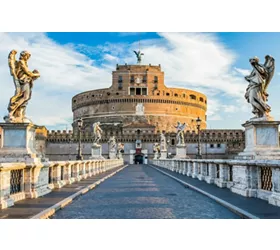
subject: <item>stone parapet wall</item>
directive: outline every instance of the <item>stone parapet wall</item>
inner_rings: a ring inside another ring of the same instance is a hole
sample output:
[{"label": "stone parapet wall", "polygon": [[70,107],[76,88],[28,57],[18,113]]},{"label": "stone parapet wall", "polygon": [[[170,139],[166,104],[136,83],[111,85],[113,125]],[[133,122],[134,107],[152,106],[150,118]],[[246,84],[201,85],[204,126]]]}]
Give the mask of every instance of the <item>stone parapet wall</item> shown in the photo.
[{"label": "stone parapet wall", "polygon": [[174,159],[167,159],[163,160],[155,159],[151,161],[154,165],[192,177],[208,183],[216,185],[221,188],[228,188],[233,192],[246,197],[253,197],[265,200],[273,205],[280,206],[280,160],[233,160],[211,159],[207,160],[189,159],[182,159],[178,160]]},{"label": "stone parapet wall", "polygon": [[23,163],[0,163],[0,210],[14,205],[15,202],[28,198],[36,198],[44,195],[50,192],[55,188],[60,188],[65,185],[78,181],[123,165],[124,163],[122,159],[108,159],[104,160],[96,160],[74,161],[48,161],[30,164],[22,162]]}]

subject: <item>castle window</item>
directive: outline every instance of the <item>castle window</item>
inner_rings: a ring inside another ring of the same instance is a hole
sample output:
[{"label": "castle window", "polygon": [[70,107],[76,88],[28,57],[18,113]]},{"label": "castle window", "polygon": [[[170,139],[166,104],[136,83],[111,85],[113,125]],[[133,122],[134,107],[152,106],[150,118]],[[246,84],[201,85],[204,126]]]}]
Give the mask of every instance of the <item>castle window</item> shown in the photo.
[{"label": "castle window", "polygon": [[157,96],[161,95],[159,94],[161,93],[157,93]]},{"label": "castle window", "polygon": [[185,92],[184,94],[183,92],[183,98],[187,97],[186,96]]},{"label": "castle window", "polygon": [[204,99],[201,97],[198,99],[202,102],[204,102]]},{"label": "castle window", "polygon": [[210,148],[214,148],[214,144],[210,144]]},{"label": "castle window", "polygon": [[130,95],[135,95],[135,88],[130,88]]},{"label": "castle window", "polygon": [[175,145],[175,139],[172,139],[171,141],[171,145]]},{"label": "castle window", "polygon": [[205,100],[205,104],[207,104],[207,100]]},{"label": "castle window", "polygon": [[166,96],[170,96],[170,93],[166,93]]},{"label": "castle window", "polygon": [[118,78],[118,83],[122,83],[123,80],[121,75],[119,75]]},{"label": "castle window", "polygon": [[94,97],[94,95],[91,96]]},{"label": "castle window", "polygon": [[116,94],[117,95],[119,95],[118,91]]},{"label": "castle window", "polygon": [[130,83],[134,83],[135,81],[134,76],[131,76],[130,79]]},{"label": "castle window", "polygon": [[116,107],[112,106],[112,110],[116,109],[114,108]]},{"label": "castle window", "polygon": [[147,88],[142,88],[142,95],[147,95]]},{"label": "castle window", "polygon": [[123,87],[122,82],[123,84],[122,76],[119,76],[118,83],[118,88],[120,91]]},{"label": "castle window", "polygon": [[190,97],[192,100],[196,100],[196,96],[194,95],[190,95]]},{"label": "castle window", "polygon": [[75,103],[76,103],[76,100],[72,101]]},{"label": "castle window", "polygon": [[154,76],[154,83],[158,83],[158,76]]},{"label": "castle window", "polygon": [[217,147],[220,148],[221,148],[221,144],[217,144]]},{"label": "castle window", "polygon": [[178,96],[177,92],[176,94],[174,94],[175,97],[179,97]]},{"label": "castle window", "polygon": [[108,97],[110,94],[110,92],[107,92]]},{"label": "castle window", "polygon": [[141,88],[136,88],[136,95],[141,95]]}]

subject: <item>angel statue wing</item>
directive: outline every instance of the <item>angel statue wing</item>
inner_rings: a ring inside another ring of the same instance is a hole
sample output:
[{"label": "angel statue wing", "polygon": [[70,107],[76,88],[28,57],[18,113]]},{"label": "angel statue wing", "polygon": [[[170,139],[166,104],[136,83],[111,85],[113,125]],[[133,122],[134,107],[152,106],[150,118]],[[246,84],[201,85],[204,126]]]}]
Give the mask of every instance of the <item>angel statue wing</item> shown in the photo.
[{"label": "angel statue wing", "polygon": [[15,78],[17,78],[16,71],[17,65],[18,61],[17,63],[15,56],[17,53],[17,51],[15,50],[13,50],[9,53],[8,58],[8,63],[10,70],[10,74]]},{"label": "angel statue wing", "polygon": [[136,54],[137,58],[139,54],[135,51],[133,52]]},{"label": "angel statue wing", "polygon": [[181,130],[183,131],[186,127],[186,123],[182,123],[184,124],[181,124]]},{"label": "angel statue wing", "polygon": [[264,67],[266,68],[268,76],[267,76],[266,80],[263,90],[266,94],[266,90],[274,74],[275,68],[275,61],[273,57],[269,55],[266,55],[265,60],[266,58],[265,64],[264,62]]}]

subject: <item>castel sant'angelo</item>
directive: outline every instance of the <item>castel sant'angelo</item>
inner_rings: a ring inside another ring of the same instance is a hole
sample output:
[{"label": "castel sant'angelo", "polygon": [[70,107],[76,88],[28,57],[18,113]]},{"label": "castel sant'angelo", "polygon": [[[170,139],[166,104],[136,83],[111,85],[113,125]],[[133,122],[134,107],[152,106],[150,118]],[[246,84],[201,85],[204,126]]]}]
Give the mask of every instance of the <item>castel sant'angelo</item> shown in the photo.
[{"label": "castel sant'angelo", "polygon": [[160,65],[156,66],[152,65],[117,65],[115,70],[112,74],[112,87],[105,89],[101,89],[84,92],[77,95],[72,98],[72,108],[74,117],[74,121],[81,117],[84,121],[85,125],[85,129],[90,131],[93,123],[98,121],[105,125],[117,124],[122,128],[135,123],[145,124],[154,126],[156,131],[175,132],[174,125],[179,121],[183,123],[192,124],[197,117],[200,117],[202,121],[202,129],[206,129],[206,121],[207,99],[204,94],[188,89],[168,88],[164,82],[164,72],[162,72]]},{"label": "castel sant'angelo", "polygon": [[124,159],[132,164],[135,157],[135,149],[136,141],[141,142],[141,155],[146,158],[153,158],[153,144],[160,141],[160,133],[164,133],[168,143],[168,154],[171,158],[175,154],[176,122],[186,123],[185,135],[187,148],[187,153],[191,157],[195,156],[197,149],[197,139],[196,118],[201,118],[201,132],[202,154],[213,158],[226,158],[231,157],[242,150],[244,146],[243,130],[207,130],[207,97],[203,93],[183,88],[169,88],[164,79],[164,73],[159,65],[142,65],[139,61],[134,65],[116,65],[116,69],[112,73],[112,85],[108,88],[87,91],[75,95],[72,99],[73,123],[73,131],[48,131],[45,143],[40,143],[41,151],[45,153],[48,158],[54,160],[63,160],[74,159],[76,154],[78,129],[77,120],[81,118],[83,122],[82,134],[83,152],[84,158],[90,157],[92,140],[92,124],[99,121],[103,132],[101,141],[103,154],[108,156],[108,141],[110,136],[115,136],[117,142],[124,142]]}]

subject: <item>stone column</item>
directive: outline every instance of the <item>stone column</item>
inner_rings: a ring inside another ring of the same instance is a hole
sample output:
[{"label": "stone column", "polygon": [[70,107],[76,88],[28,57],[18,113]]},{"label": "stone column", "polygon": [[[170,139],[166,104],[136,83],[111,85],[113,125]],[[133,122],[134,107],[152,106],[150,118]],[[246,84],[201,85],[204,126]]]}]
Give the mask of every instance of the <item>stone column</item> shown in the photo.
[{"label": "stone column", "polygon": [[79,176],[80,174],[81,179],[84,179],[85,175],[85,170],[86,162],[82,162],[80,166],[80,171]]},{"label": "stone column", "polygon": [[221,188],[227,187],[228,171],[228,166],[226,164],[222,163],[220,163],[219,166],[219,178],[218,178],[215,180],[215,184]]},{"label": "stone column", "polygon": [[3,171],[3,166],[0,165],[0,203],[0,209],[3,209],[14,205],[14,201],[10,196],[10,171]]},{"label": "stone column", "polygon": [[80,164],[82,164],[82,162],[78,162],[74,163],[72,168],[74,181],[79,181],[81,180],[80,171]]},{"label": "stone column", "polygon": [[66,162],[63,169],[64,170],[63,173],[64,177],[63,175],[63,180],[64,180],[66,184],[70,184],[72,183],[71,178],[71,164],[70,162]]},{"label": "stone column", "polygon": [[33,180],[33,167],[29,166],[24,169],[24,187],[25,197],[28,198],[33,198],[33,189],[34,185]]},{"label": "stone column", "polygon": [[174,171],[175,167],[175,161],[173,161],[175,160],[171,161],[171,169],[169,170]]},{"label": "stone column", "polygon": [[185,175],[187,174],[187,162],[185,161],[182,162],[183,166],[183,170],[182,174]]},{"label": "stone column", "polygon": [[275,205],[276,206],[280,206],[280,168],[273,167],[272,170],[272,193],[270,197],[268,199],[269,204]]},{"label": "stone column", "polygon": [[215,177],[215,171],[216,173],[215,168],[215,164],[211,163],[208,163],[208,167],[209,175],[205,177],[205,181],[209,184],[210,184],[214,183]]},{"label": "stone column", "polygon": [[187,163],[187,176],[191,176],[192,174],[192,170],[193,162],[189,161]]},{"label": "stone column", "polygon": [[192,178],[197,178],[198,172],[198,162],[193,162],[193,167]]},{"label": "stone column", "polygon": [[198,179],[202,181],[203,180],[205,179],[206,173],[207,163],[203,162],[200,162],[200,174],[198,174]]},{"label": "stone column", "polygon": [[63,174],[61,177],[61,172],[62,166],[58,163],[57,163],[53,165],[53,184],[54,188],[61,188],[64,184],[65,186],[65,182],[62,180]]}]

